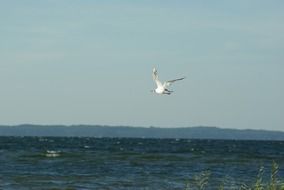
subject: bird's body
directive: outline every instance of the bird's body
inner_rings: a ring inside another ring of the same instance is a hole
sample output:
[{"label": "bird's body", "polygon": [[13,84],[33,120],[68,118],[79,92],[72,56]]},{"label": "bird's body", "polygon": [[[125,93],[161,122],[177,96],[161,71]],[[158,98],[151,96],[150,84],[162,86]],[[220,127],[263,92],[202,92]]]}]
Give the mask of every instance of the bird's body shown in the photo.
[{"label": "bird's body", "polygon": [[163,94],[165,90],[163,87],[157,87],[155,90],[156,93],[159,94]]},{"label": "bird's body", "polygon": [[152,91],[158,94],[163,94],[170,95],[173,91],[168,90],[167,87],[168,87],[173,83],[179,80],[183,80],[185,77],[172,80],[164,82],[165,83],[161,83],[158,78],[158,74],[156,68],[154,68],[152,73],[153,79],[157,86],[158,87],[154,90]]}]

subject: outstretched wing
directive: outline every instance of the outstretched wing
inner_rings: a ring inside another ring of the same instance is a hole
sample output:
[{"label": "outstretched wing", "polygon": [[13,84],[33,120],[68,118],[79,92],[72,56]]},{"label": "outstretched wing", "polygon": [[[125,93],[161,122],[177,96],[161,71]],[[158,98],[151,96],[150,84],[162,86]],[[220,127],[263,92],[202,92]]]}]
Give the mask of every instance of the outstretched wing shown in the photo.
[{"label": "outstretched wing", "polygon": [[173,79],[175,80],[166,81],[163,86],[166,87],[170,86],[171,84],[177,81],[185,79],[185,77],[181,77],[183,78]]},{"label": "outstretched wing", "polygon": [[152,73],[153,79],[158,87],[164,86],[162,84],[158,79],[158,74],[156,68],[153,68],[153,72]]}]

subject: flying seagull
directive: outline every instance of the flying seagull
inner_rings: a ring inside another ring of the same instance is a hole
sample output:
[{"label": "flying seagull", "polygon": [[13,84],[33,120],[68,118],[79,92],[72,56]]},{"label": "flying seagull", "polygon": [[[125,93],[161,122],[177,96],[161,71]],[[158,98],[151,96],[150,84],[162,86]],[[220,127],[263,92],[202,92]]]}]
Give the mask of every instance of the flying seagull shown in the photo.
[{"label": "flying seagull", "polygon": [[152,73],[153,79],[157,86],[158,87],[154,90],[151,91],[158,94],[165,94],[170,95],[173,91],[168,90],[167,87],[168,87],[173,83],[177,81],[185,79],[185,77],[172,80],[167,81],[162,84],[159,80],[158,78],[158,74],[156,68],[153,68],[153,72]]}]

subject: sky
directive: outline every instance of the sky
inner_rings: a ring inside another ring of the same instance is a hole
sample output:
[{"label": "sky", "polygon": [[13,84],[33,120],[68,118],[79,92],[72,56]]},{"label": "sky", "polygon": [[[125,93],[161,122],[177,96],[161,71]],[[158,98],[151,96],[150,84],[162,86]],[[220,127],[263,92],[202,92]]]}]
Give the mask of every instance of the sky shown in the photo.
[{"label": "sky", "polygon": [[[73,0],[47,0],[43,1],[25,0],[0,1],[0,124],[14,125],[26,123],[39,124],[89,124],[170,127],[215,126],[226,128],[279,130],[284,131],[284,23],[284,1],[279,0],[199,1],[185,1],[149,0],[135,1],[125,0],[119,1],[87,0],[83,1]],[[170,88],[176,92],[169,96],[159,96],[150,92],[155,86],[151,74],[153,67],[157,68],[161,81],[186,76],[185,80],[176,83]]]}]

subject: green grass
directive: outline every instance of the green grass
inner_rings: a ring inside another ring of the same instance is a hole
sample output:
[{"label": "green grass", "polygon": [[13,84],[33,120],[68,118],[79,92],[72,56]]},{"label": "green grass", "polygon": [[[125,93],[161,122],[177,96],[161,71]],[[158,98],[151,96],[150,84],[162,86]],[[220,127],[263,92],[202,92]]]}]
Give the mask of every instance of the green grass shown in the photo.
[{"label": "green grass", "polygon": [[[264,167],[260,168],[258,173],[254,184],[250,185],[244,184],[237,188],[235,189],[242,190],[284,190],[284,181],[279,179],[277,174],[278,174],[279,167],[277,163],[273,161],[272,164],[270,178],[269,182],[264,182],[263,178],[264,172]],[[199,174],[194,176],[193,180],[190,181],[192,182],[188,182],[187,181],[185,190],[198,190],[213,189],[208,186],[208,182],[210,178],[211,173],[208,171],[204,171],[206,172],[202,172]],[[221,190],[225,190],[225,184],[220,184],[219,188],[217,189]]]}]

